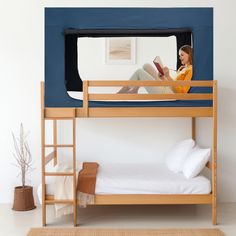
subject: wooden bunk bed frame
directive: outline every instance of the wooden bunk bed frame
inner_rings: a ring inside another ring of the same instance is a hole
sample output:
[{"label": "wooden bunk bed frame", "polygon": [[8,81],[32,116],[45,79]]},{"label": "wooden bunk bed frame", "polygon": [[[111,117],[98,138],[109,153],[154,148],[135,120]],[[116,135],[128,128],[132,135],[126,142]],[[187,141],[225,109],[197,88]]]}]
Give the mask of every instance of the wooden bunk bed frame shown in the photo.
[{"label": "wooden bunk bed frame", "polygon": [[[42,129],[41,136],[42,170],[42,225],[46,226],[46,205],[50,204],[61,203],[72,204],[74,212],[73,215],[74,226],[77,226],[77,200],[76,181],[76,118],[79,117],[168,117],[190,117],[192,121],[192,138],[195,139],[196,135],[196,117],[211,117],[213,121],[212,124],[212,155],[211,162],[208,162],[206,166],[211,172],[211,179],[212,190],[210,194],[127,194],[95,195],[95,201],[94,205],[134,205],[141,204],[145,205],[162,204],[210,204],[212,207],[212,224],[217,224],[217,81],[211,81],[121,81],[83,81],[83,107],[79,108],[68,108],[62,107],[58,108],[44,107],[44,82],[41,82],[41,125]],[[194,94],[190,93],[184,94],[89,94],[89,87],[106,87],[110,86],[114,87],[127,86],[175,86],[178,85],[188,85],[192,87],[212,87],[212,93]],[[89,100],[105,100],[157,100],[159,99],[196,100],[212,100],[213,104],[212,107],[89,107]],[[73,176],[73,199],[62,200],[53,198],[55,196],[46,194],[46,176]],[[73,150],[73,172],[45,172],[45,166],[52,160],[56,166],[57,160],[57,148],[62,148],[65,147],[71,147]],[[73,143],[70,145],[57,144],[57,121],[65,119],[72,120],[73,124]],[[53,120],[53,144],[45,144],[45,120]],[[45,148],[52,148],[53,150],[49,155],[45,156]]]}]

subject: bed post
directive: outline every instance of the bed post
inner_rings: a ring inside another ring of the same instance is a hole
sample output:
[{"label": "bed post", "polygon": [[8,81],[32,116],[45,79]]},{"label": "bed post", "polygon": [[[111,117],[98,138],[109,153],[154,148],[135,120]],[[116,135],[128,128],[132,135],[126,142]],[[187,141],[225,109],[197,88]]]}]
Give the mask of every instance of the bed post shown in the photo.
[{"label": "bed post", "polygon": [[215,79],[213,82],[213,135],[212,154],[212,221],[213,225],[216,225],[217,223],[217,82]]},{"label": "bed post", "polygon": [[76,109],[74,109],[74,116],[72,121],[73,123],[73,216],[74,226],[78,225],[77,224],[77,185],[76,164]]},{"label": "bed post", "polygon": [[196,118],[194,117],[192,117],[192,139],[195,140],[196,138]]},{"label": "bed post", "polygon": [[42,179],[42,225],[45,226],[46,226],[46,213],[45,196],[45,147],[44,149],[45,141],[45,115],[44,98],[44,82],[41,82],[41,157],[42,173],[41,177]]},{"label": "bed post", "polygon": [[88,90],[89,82],[87,81],[83,81],[83,106],[84,116],[87,117],[89,116],[88,109]]},{"label": "bed post", "polygon": [[53,121],[53,145],[54,145],[53,149],[54,153],[53,164],[55,167],[57,164],[57,147],[56,149],[57,141],[57,121],[55,118]]}]

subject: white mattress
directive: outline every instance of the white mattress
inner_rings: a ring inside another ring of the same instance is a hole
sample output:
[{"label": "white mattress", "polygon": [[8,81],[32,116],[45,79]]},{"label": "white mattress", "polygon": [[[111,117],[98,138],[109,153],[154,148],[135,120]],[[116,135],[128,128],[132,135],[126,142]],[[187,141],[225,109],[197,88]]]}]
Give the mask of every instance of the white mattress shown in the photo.
[{"label": "white mattress", "polygon": [[211,183],[206,177],[202,176],[198,176],[194,178],[190,179],[186,179],[183,174],[176,174],[168,170],[165,164],[156,163],[146,164],[122,164],[107,164],[100,166],[97,178],[96,187],[96,194],[207,194],[211,192]]},{"label": "white mattress", "polygon": [[[82,100],[83,100],[83,92],[67,91],[68,95],[73,98],[75,99]],[[137,101],[135,102],[140,101],[176,101],[176,99],[158,99],[154,100],[105,100],[108,101],[133,101],[131,102]],[[139,94],[147,94],[147,93],[144,88],[140,88]],[[111,93],[115,94],[117,93],[119,89],[114,90],[116,91],[108,91],[110,92],[104,91],[103,93],[109,93],[113,94]],[[102,93],[101,91],[100,92],[96,91],[92,91],[97,94]]]},{"label": "white mattress", "polygon": [[[115,164],[104,164],[100,165],[97,177],[96,187],[95,194],[207,194],[211,192],[211,184],[209,180],[205,177],[200,175],[194,178],[186,179],[183,174],[176,174],[168,170],[165,164],[156,163],[144,164],[131,164],[117,163]],[[46,190],[47,194],[54,194],[54,178],[52,177],[47,181]],[[38,189],[39,200],[41,198],[41,184]]]}]

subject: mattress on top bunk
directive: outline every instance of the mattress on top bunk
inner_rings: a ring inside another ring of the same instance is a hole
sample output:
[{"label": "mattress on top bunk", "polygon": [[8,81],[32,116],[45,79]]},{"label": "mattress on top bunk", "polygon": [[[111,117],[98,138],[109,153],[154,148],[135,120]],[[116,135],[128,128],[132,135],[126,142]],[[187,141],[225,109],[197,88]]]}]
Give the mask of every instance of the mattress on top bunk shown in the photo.
[{"label": "mattress on top bunk", "polygon": [[[210,107],[214,106],[212,100],[181,100],[170,99],[166,100],[158,100],[152,101],[154,100],[138,101],[89,101],[89,107]],[[81,102],[83,99],[82,93],[78,92],[68,91],[68,95],[74,99],[76,99]]]},{"label": "mattress on top bunk", "polygon": [[[100,165],[98,171],[95,194],[100,194],[209,194],[211,191],[211,184],[209,180],[205,177],[201,175],[190,179],[186,179],[182,173],[176,174],[168,170],[165,164],[155,163],[149,163],[138,164],[130,163],[126,164],[122,163],[111,163]],[[54,194],[54,179],[50,178],[46,186],[46,190],[47,194]],[[39,200],[41,197],[41,185],[38,190]]]}]

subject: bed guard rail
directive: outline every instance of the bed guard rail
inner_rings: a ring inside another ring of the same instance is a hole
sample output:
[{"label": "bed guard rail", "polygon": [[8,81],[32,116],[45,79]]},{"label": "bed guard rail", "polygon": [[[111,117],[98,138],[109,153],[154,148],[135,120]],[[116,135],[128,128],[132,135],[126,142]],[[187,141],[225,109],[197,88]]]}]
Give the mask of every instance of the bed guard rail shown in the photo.
[{"label": "bed guard rail", "polygon": [[[107,81],[101,80],[99,81],[83,81],[83,95],[84,107],[88,105],[87,103],[92,100],[95,101],[118,100],[159,100],[167,100],[171,99],[182,100],[213,100],[214,88],[216,85],[216,81],[129,81],[118,80],[114,81]],[[89,87],[121,87],[123,86],[139,87],[143,87],[172,86],[179,86],[202,87],[213,87],[213,93],[185,93],[163,94],[137,94],[119,93],[111,94],[105,93],[101,94],[93,93],[89,93]]]}]

